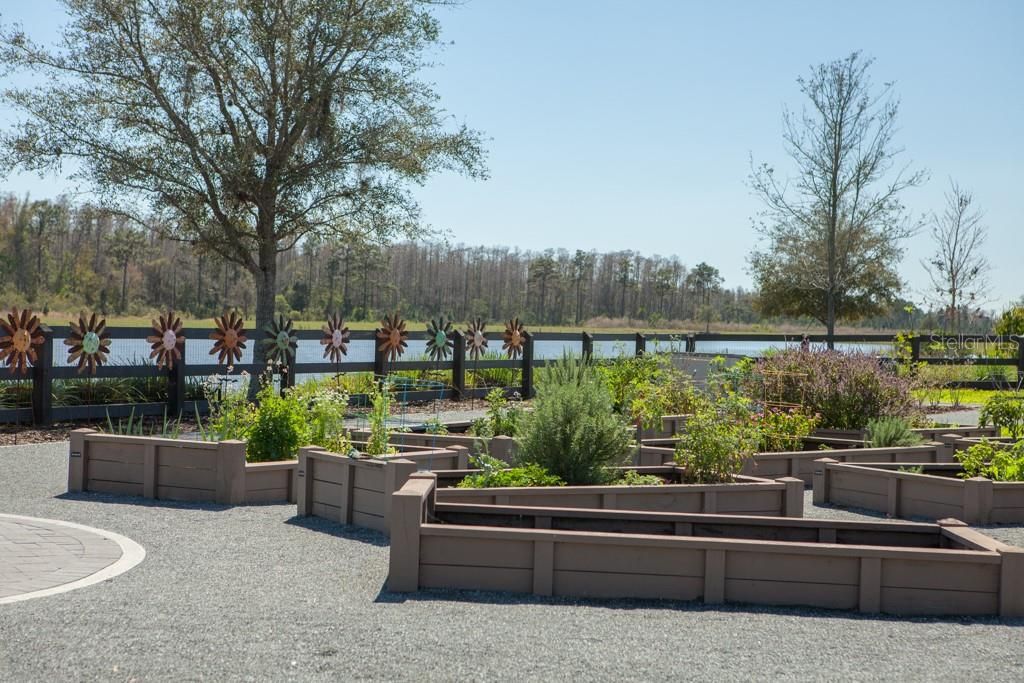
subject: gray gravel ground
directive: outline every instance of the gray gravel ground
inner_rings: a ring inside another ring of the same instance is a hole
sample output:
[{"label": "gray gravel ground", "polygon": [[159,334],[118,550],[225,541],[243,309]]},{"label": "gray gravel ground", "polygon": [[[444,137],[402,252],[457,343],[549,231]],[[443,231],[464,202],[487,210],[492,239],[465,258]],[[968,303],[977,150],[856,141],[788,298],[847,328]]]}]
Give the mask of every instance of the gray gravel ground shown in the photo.
[{"label": "gray gravel ground", "polygon": [[[1024,676],[1024,622],[877,618],[823,611],[734,607],[710,609],[693,604],[626,601],[586,602],[477,593],[432,592],[405,598],[384,592],[388,551],[383,537],[316,521],[295,520],[293,506],[224,507],[148,503],[142,500],[94,495],[61,496],[66,478],[66,444],[0,448],[0,511],[79,522],[121,533],[145,546],[148,554],[143,564],[108,582],[64,594],[0,607],[0,679],[15,681],[90,680],[340,680],[363,679],[497,680],[838,679],[1021,680]],[[1024,527],[1004,527],[993,534],[1024,545]],[[810,510],[809,514],[850,514],[829,510]]]}]

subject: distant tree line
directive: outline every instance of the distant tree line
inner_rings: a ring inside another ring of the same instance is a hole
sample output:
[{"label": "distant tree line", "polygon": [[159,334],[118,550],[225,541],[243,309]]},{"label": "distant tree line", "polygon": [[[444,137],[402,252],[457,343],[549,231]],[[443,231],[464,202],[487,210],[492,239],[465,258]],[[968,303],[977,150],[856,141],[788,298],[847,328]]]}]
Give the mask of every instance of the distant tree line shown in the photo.
[{"label": "distant tree line", "polygon": [[[536,325],[601,323],[602,319],[698,329],[714,323],[774,326],[785,324],[818,327],[809,319],[763,316],[756,291],[725,287],[717,268],[703,262],[688,267],[679,257],[646,256],[633,251],[610,252],[553,250],[532,251],[513,248],[406,242],[395,244],[306,240],[280,256],[275,311],[301,319],[319,319],[336,310],[350,320],[376,320],[393,309],[416,321],[443,314],[459,320],[479,316],[493,321],[517,315]],[[29,305],[39,311],[74,313],[83,308],[111,315],[145,315],[169,307],[193,317],[217,316],[227,308],[237,308],[250,318],[255,309],[255,285],[249,272],[190,243],[165,239],[147,226],[85,203],[77,204],[64,197],[53,200],[0,196],[0,305]],[[942,329],[945,321],[941,306],[934,312],[919,309],[903,298],[879,314],[862,320],[859,326],[889,329]],[[981,310],[962,310],[964,332],[987,332],[994,321]]]},{"label": "distant tree line", "polygon": [[[461,319],[479,315],[492,320],[518,315],[536,324],[579,324],[595,317],[638,320],[654,325],[670,321],[757,323],[753,294],[741,288],[725,289],[717,268],[703,262],[690,268],[677,257],[647,256],[631,251],[612,252],[549,250],[538,252],[512,248],[407,242],[390,245],[308,239],[278,257],[277,312],[314,319],[336,310],[353,320],[375,319],[383,312],[398,309],[407,317],[421,319],[442,314]],[[255,305],[255,287],[249,272],[188,242],[165,239],[148,226],[87,204],[77,204],[66,198],[36,200],[8,195],[0,198],[0,278],[4,304],[29,304],[40,310],[74,311],[82,306],[109,314],[144,314],[167,306],[194,316],[218,315],[225,307],[236,307],[249,316]]]}]

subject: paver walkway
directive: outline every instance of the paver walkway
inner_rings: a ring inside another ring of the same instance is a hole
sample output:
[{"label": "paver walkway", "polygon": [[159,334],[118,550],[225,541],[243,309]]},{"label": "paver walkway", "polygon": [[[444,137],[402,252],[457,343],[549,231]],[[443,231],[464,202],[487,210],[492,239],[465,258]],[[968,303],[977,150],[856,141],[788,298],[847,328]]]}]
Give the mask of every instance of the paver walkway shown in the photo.
[{"label": "paver walkway", "polygon": [[144,553],[136,544],[108,532],[54,520],[0,514],[0,604],[53,594],[95,583],[126,570],[141,560]]}]

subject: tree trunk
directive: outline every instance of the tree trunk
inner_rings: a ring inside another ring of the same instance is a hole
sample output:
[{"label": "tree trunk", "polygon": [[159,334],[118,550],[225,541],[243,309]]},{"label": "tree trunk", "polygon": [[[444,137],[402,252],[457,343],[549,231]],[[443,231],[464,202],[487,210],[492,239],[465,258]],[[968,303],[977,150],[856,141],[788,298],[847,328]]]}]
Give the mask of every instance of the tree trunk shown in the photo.
[{"label": "tree trunk", "polygon": [[122,264],[122,282],[119,311],[123,313],[126,308],[127,280],[127,273],[129,262],[129,258],[126,257]]},{"label": "tree trunk", "polygon": [[253,346],[253,370],[249,388],[250,398],[254,398],[260,384],[259,380],[266,368],[266,355],[262,341],[265,328],[274,320],[277,272],[277,261],[276,244],[266,239],[260,246],[258,270],[253,273],[256,291],[256,315]]},{"label": "tree trunk", "polygon": [[826,334],[827,348],[831,350],[834,349],[835,317],[835,294],[831,291],[827,293],[827,305],[826,324],[827,332]]}]

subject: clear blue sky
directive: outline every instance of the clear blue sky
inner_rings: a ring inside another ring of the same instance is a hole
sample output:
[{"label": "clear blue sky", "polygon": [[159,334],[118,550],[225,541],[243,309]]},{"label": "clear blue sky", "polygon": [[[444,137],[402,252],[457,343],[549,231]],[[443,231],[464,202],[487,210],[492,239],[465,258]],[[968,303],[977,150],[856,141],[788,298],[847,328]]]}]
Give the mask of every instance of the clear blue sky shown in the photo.
[{"label": "clear blue sky", "polygon": [[[745,259],[756,237],[749,223],[760,207],[745,185],[750,154],[783,172],[788,168],[781,141],[781,108],[803,105],[795,80],[814,64],[842,57],[858,49],[877,59],[871,73],[876,83],[893,80],[902,103],[898,144],[906,149],[904,159],[931,171],[928,185],[905,194],[905,202],[916,215],[940,209],[950,176],[973,192],[991,231],[985,251],[993,267],[990,308],[1024,296],[1024,284],[1017,277],[1024,237],[1024,39],[1024,3],[1016,0],[965,2],[724,2],[560,0],[471,0],[461,7],[439,9],[446,39],[455,42],[438,57],[440,65],[428,73],[450,114],[487,133],[491,178],[483,183],[442,175],[418,190],[426,222],[450,232],[453,241],[530,248],[635,249],[647,254],[678,255],[690,266],[704,260],[720,268],[728,286],[749,285]],[[3,21],[21,21],[32,36],[53,38],[62,15],[55,0],[1,1]],[[903,269],[909,299],[919,300],[927,281],[919,261],[932,251],[926,231],[909,243]],[[8,180],[9,190],[52,197],[62,185],[53,179],[19,177]]]}]

